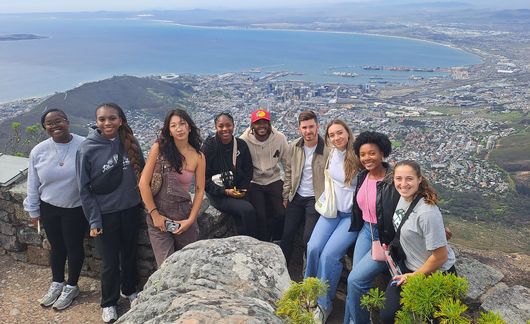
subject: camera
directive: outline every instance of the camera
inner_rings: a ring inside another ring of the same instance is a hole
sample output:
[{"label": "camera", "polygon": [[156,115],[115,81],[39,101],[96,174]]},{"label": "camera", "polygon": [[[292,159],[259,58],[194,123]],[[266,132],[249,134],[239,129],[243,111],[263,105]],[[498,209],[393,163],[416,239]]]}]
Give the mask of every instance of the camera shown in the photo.
[{"label": "camera", "polygon": [[178,223],[174,221],[166,220],[165,223],[165,228],[167,232],[171,232],[172,233],[179,229],[181,225]]}]

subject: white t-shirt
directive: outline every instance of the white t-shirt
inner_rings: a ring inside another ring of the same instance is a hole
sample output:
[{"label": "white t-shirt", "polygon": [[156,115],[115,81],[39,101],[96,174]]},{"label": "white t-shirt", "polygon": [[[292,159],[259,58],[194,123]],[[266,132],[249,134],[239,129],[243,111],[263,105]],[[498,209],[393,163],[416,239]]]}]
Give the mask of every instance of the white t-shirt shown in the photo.
[{"label": "white t-shirt", "polygon": [[303,150],[304,148],[304,152],[305,158],[304,165],[301,176],[300,184],[297,190],[298,194],[303,197],[312,197],[315,195],[314,192],[312,177],[312,166],[313,156],[317,145],[309,148],[304,145]]},{"label": "white t-shirt", "polygon": [[[455,264],[455,256],[454,252],[448,244],[445,233],[445,228],[442,216],[438,206],[428,204],[422,198],[415,207],[401,228],[400,243],[406,256],[405,264],[409,270],[415,271],[422,266],[431,255],[433,250],[447,245],[448,253],[448,260],[441,266],[439,270],[444,271],[448,270]],[[401,197],[399,201],[393,217],[394,228],[397,229],[410,204]]]},{"label": "white t-shirt", "polygon": [[344,159],[345,157],[346,151],[341,151],[337,149],[334,149],[331,154],[330,161],[328,169],[331,177],[333,181],[334,190],[335,194],[335,201],[338,211],[347,213],[351,212],[353,204],[353,198],[355,190],[356,185],[356,178],[354,175],[353,181],[347,185],[345,185]]}]

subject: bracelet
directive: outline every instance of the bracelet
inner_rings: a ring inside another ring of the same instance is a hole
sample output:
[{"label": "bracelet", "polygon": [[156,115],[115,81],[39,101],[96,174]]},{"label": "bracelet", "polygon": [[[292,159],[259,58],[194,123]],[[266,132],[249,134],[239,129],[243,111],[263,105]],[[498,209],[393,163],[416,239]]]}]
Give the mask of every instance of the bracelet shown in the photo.
[{"label": "bracelet", "polygon": [[158,211],[158,209],[156,207],[152,209],[148,212],[149,217],[150,215],[151,217],[151,215],[154,211]]}]

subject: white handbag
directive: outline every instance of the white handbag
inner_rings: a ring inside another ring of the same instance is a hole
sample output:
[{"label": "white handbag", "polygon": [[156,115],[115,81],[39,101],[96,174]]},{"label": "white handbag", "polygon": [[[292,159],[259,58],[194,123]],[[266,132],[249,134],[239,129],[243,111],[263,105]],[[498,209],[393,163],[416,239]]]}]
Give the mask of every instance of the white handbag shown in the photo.
[{"label": "white handbag", "polygon": [[333,151],[329,153],[329,154],[325,169],[324,170],[324,191],[317,201],[315,203],[315,210],[321,215],[327,218],[337,218],[337,208],[335,200],[335,195],[333,181],[329,173],[329,165],[330,161]]}]

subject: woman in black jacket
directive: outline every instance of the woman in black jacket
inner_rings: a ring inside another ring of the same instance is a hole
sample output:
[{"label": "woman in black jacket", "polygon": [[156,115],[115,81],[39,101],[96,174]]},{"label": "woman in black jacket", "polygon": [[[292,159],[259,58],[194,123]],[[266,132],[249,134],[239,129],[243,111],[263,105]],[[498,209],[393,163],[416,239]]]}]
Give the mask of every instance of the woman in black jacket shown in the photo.
[{"label": "woman in black jacket", "polygon": [[206,158],[206,175],[205,173],[206,184],[205,189],[208,197],[215,208],[230,215],[234,216],[238,229],[238,234],[256,237],[257,230],[256,215],[254,208],[244,197],[252,179],[253,171],[252,159],[246,142],[233,136],[234,126],[234,121],[232,116],[228,113],[221,113],[216,116],[214,120],[216,129],[216,134],[203,142],[202,150]]},{"label": "woman in black jacket", "polygon": [[372,256],[372,241],[380,239],[377,215],[382,211],[378,210],[382,208],[381,187],[386,176],[391,173],[391,167],[383,160],[391,154],[391,143],[387,136],[381,133],[368,131],[360,134],[354,141],[354,150],[364,168],[358,175],[356,188],[353,200],[352,219],[350,231],[359,231],[355,246],[351,271],[348,277],[344,323],[369,323],[369,313],[360,306],[360,299],[372,286],[372,281],[377,275],[386,271],[387,267],[384,261],[374,260]]}]

